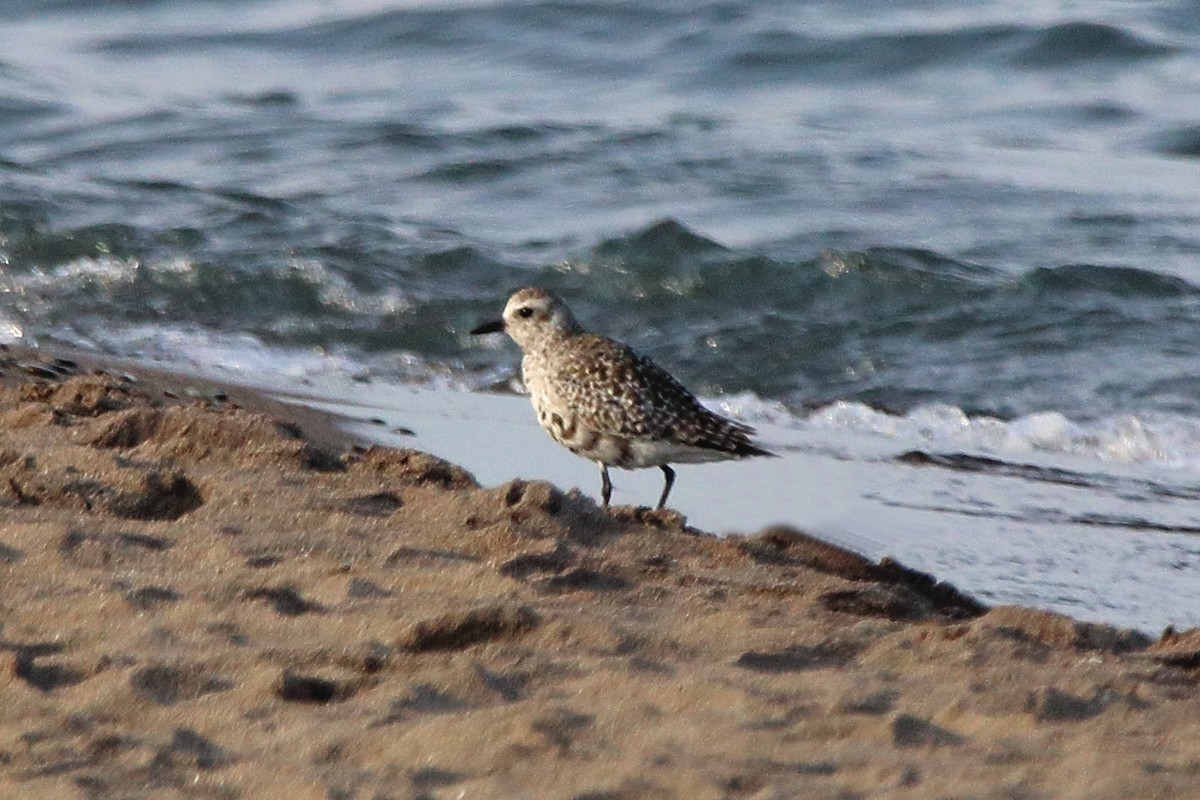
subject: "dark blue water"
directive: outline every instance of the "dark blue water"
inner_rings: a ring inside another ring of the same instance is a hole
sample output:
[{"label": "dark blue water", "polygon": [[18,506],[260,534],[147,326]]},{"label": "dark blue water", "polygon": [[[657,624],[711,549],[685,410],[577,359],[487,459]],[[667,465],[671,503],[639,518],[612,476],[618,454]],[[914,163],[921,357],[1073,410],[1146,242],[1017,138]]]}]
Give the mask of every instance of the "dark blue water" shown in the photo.
[{"label": "dark blue water", "polygon": [[499,310],[509,289],[539,283],[562,292],[582,319],[643,349],[708,396],[748,393],[799,412],[845,400],[896,413],[939,404],[1001,419],[1052,411],[1074,419],[1200,420],[1200,6],[1193,3],[759,2],[304,2],[44,2],[3,0],[0,12],[0,321],[8,338],[63,340],[122,354],[214,361],[265,349],[274,364],[481,386],[513,371],[513,348],[473,341],[464,332]]}]

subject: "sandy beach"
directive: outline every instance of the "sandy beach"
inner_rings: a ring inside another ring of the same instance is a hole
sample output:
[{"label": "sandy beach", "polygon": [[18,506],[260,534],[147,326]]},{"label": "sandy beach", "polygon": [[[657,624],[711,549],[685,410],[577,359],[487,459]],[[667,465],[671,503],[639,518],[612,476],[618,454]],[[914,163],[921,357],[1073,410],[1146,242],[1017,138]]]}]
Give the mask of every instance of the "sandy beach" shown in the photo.
[{"label": "sandy beach", "polygon": [[1131,798],[1200,796],[1200,631],[1168,632],[1159,638],[1032,609],[986,606],[948,584],[887,559],[871,561],[783,525],[724,539],[693,528],[676,512],[621,506],[604,513],[590,497],[537,480],[481,487],[470,473],[433,453],[354,445],[326,415],[187,376],[9,351],[0,368],[0,688],[0,798],[590,798]]}]

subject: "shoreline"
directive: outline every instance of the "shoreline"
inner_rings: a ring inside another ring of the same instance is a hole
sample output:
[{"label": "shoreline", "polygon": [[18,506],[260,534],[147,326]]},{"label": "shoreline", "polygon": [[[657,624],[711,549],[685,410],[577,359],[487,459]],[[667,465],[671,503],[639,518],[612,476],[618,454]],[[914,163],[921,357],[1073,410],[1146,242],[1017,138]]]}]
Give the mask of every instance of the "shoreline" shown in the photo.
[{"label": "shoreline", "polygon": [[[1166,627],[1200,627],[1200,604],[1185,566],[1200,561],[1200,538],[1189,533],[1200,507],[1189,487],[1153,474],[1078,458],[1018,453],[1009,461],[965,456],[934,441],[760,423],[760,434],[781,457],[679,467],[671,504],[693,527],[720,535],[749,534],[782,523],[874,560],[892,558],[965,588],[989,605],[1021,605],[1052,610],[1086,621],[1134,628],[1155,636]],[[297,420],[310,438],[328,448],[378,445],[431,452],[466,469],[484,485],[499,486],[514,479],[539,480],[597,499],[599,486],[595,466],[557,446],[538,428],[525,396],[469,392],[328,376],[318,379],[118,359],[62,347],[11,351],[15,360],[65,357],[82,368],[136,373],[177,398],[213,398]],[[662,488],[657,470],[613,471],[614,503],[650,504]]]},{"label": "shoreline", "polygon": [[[681,466],[670,504],[694,527],[721,535],[748,534],[782,523],[874,560],[890,557],[963,587],[990,605],[1022,605],[1052,610],[1092,622],[1131,627],[1155,636],[1166,627],[1200,627],[1200,603],[1184,565],[1200,560],[1200,539],[1186,532],[1200,507],[1185,484],[1157,483],[1154,475],[1088,460],[1017,453],[1010,462],[965,457],[930,440],[868,435],[816,426],[759,424],[760,435],[781,458]],[[297,420],[310,438],[329,448],[379,445],[431,452],[466,469],[484,485],[497,486],[515,479],[545,481],[596,500],[599,486],[595,466],[557,446],[537,427],[526,397],[327,377],[317,379],[119,359],[62,347],[11,351],[13,360],[65,357],[82,368],[135,373],[176,398],[213,398]],[[613,471],[614,503],[650,504],[662,489],[657,470]]]},{"label": "shoreline", "polygon": [[0,392],[0,681],[7,701],[0,713],[0,794],[27,797],[605,797],[1070,797],[1183,796],[1194,787],[1200,754],[1200,630],[1160,638],[1022,607],[986,607],[949,585],[888,560],[872,561],[785,526],[721,538],[689,528],[679,513],[619,505],[606,514],[586,494],[520,478],[487,489],[456,464],[414,450],[352,447],[331,418],[207,381],[144,368],[132,382],[85,359],[58,376],[43,354],[34,354],[47,373],[33,381],[10,351]]}]

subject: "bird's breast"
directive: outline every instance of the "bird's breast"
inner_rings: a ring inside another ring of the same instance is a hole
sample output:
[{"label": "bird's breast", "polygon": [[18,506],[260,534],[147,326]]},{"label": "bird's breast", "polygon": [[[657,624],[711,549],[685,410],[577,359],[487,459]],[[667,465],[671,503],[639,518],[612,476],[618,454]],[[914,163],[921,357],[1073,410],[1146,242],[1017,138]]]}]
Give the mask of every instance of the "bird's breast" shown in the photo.
[{"label": "bird's breast", "polygon": [[632,443],[628,438],[595,431],[581,422],[579,416],[569,409],[558,406],[537,395],[531,395],[540,427],[556,442],[581,457],[611,466],[630,468],[638,466]]}]

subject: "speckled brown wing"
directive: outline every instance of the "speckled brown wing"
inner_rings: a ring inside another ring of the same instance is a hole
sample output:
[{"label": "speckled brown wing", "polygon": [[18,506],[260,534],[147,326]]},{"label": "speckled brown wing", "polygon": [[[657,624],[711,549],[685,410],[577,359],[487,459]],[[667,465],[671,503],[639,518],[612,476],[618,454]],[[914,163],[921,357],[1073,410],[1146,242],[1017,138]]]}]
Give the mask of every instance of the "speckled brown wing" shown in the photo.
[{"label": "speckled brown wing", "polygon": [[724,418],[704,408],[680,382],[652,361],[623,345],[601,336],[586,334],[572,338],[570,353],[559,353],[556,375],[556,389],[564,403],[576,412],[579,422],[598,433],[636,439],[663,440],[740,455],[767,454],[749,441],[754,428]]}]

